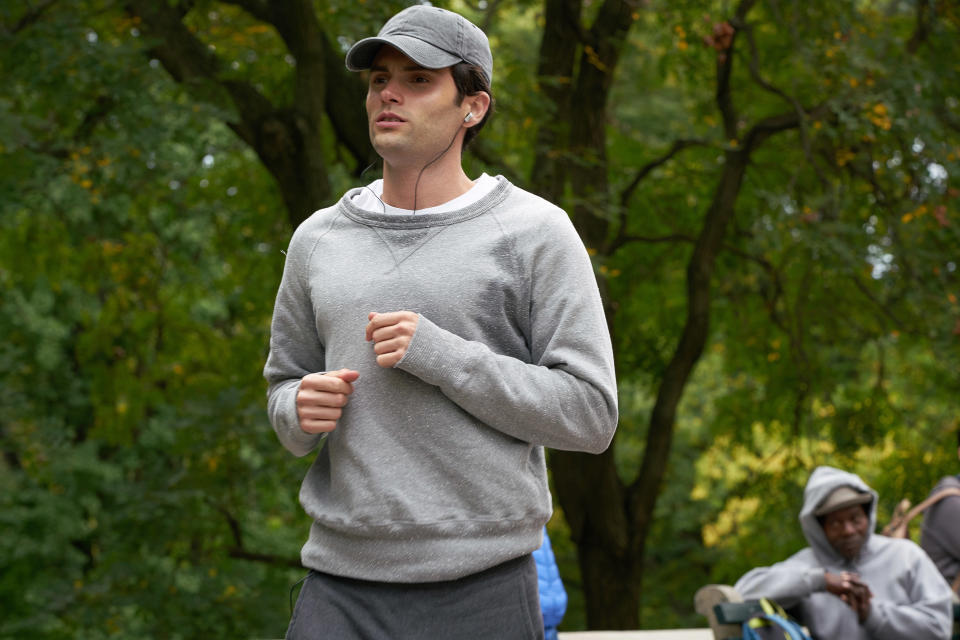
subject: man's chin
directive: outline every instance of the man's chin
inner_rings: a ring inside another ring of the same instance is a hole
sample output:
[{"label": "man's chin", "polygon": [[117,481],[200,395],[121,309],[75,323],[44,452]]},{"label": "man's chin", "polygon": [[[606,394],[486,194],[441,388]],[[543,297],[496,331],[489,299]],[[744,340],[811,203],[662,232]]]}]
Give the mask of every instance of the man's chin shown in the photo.
[{"label": "man's chin", "polygon": [[377,154],[384,158],[403,151],[406,147],[403,136],[396,132],[380,132],[371,136],[371,143]]}]

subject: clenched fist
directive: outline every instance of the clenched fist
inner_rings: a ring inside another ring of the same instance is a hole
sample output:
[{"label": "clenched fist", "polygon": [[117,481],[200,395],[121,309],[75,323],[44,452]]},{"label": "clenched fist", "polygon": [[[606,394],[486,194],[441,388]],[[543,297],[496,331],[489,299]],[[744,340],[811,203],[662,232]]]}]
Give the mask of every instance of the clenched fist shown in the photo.
[{"label": "clenched fist", "polygon": [[373,341],[377,364],[382,367],[387,368],[394,367],[405,354],[416,330],[420,315],[409,311],[398,311],[386,313],[371,312],[368,316],[368,323],[366,327],[366,341]]},{"label": "clenched fist", "polygon": [[353,389],[353,382],[359,378],[358,372],[350,369],[341,369],[333,372],[307,374],[302,378],[296,399],[297,411],[302,431],[312,434],[326,433],[334,430]]}]

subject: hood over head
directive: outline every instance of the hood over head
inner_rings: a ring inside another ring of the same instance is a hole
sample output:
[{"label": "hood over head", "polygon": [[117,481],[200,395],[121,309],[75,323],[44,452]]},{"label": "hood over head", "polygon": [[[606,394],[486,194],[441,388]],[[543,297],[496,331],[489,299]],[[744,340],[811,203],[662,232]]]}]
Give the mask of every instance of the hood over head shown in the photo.
[{"label": "hood over head", "polygon": [[844,559],[831,545],[815,513],[835,489],[842,487],[848,487],[860,493],[867,493],[872,497],[867,507],[869,515],[869,526],[865,546],[876,528],[876,512],[878,493],[872,489],[857,475],[834,467],[820,466],[812,472],[804,490],[804,502],[799,517],[802,530],[808,543],[818,557],[823,561],[828,561],[832,564],[845,563]]}]

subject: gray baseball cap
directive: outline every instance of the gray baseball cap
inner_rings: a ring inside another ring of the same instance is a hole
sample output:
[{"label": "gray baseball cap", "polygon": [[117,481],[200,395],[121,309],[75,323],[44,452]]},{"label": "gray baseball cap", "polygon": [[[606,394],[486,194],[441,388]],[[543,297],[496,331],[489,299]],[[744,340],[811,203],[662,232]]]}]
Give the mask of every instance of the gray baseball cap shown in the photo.
[{"label": "gray baseball cap", "polygon": [[399,12],[386,22],[376,37],[362,39],[351,47],[346,56],[346,65],[349,70],[354,71],[369,69],[380,47],[385,44],[393,47],[426,69],[439,69],[449,67],[462,61],[479,66],[483,71],[488,83],[492,84],[493,62],[488,40],[482,30],[459,14],[441,8],[424,5],[414,5]]}]

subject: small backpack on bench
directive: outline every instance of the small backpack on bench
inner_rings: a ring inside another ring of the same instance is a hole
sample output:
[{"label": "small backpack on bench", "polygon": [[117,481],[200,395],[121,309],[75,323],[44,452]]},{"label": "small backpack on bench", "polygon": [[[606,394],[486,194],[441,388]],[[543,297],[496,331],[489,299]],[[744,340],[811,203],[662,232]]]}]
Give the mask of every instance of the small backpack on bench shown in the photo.
[{"label": "small backpack on bench", "polygon": [[763,612],[754,614],[742,624],[742,640],[811,640],[810,636],[802,626],[788,616],[781,606],[763,597],[760,601]]}]

